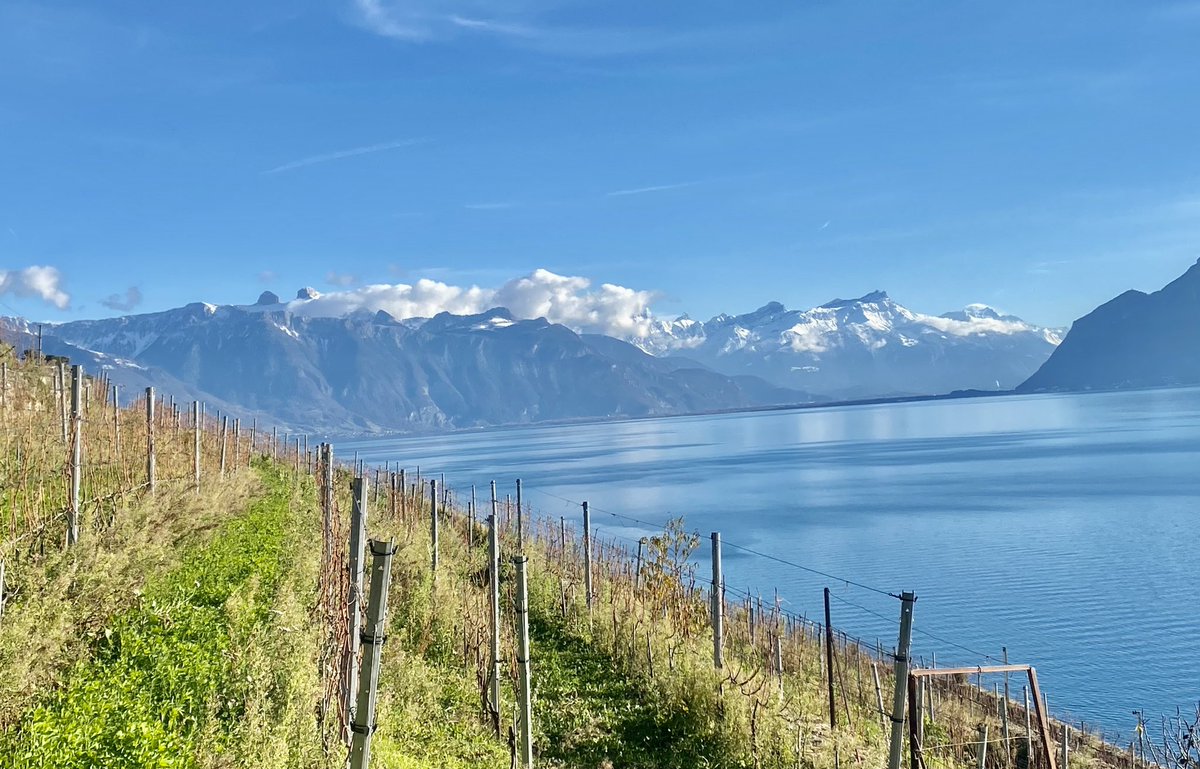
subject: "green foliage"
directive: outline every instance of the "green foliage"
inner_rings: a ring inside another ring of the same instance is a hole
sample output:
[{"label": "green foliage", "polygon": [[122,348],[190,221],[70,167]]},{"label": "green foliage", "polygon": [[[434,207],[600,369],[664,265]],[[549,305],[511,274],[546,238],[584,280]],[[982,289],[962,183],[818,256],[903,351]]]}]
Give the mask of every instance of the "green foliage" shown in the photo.
[{"label": "green foliage", "polygon": [[[469,767],[509,767],[508,745],[494,737],[483,722],[480,683],[463,660],[463,641],[469,622],[482,616],[482,590],[470,586],[474,567],[472,553],[451,528],[441,536],[439,574],[435,581],[429,573],[429,541],[423,515],[407,524],[380,514],[371,519],[372,538],[393,537],[400,543],[393,561],[393,578],[389,604],[389,641],[384,647],[377,714],[378,729],[372,741],[372,766],[390,769],[465,769]],[[511,702],[511,694],[506,687],[505,698]]]},{"label": "green foliage", "polygon": [[740,765],[711,719],[714,695],[710,692],[693,692],[695,699],[678,698],[642,677],[629,674],[585,635],[577,632],[542,606],[531,613],[531,633],[537,654],[534,677],[538,717],[536,743],[540,749],[540,759],[551,766],[598,767],[609,761],[612,766],[667,769]]},{"label": "green foliage", "polygon": [[237,739],[260,682],[238,663],[244,651],[238,645],[271,619],[271,601],[291,558],[287,543],[290,495],[286,481],[275,472],[263,471],[268,493],[241,515],[225,522],[210,545],[191,551],[177,570],[147,586],[139,604],[114,618],[97,641],[93,656],[80,662],[67,676],[67,684],[27,715],[16,731],[0,738],[0,766],[24,769],[110,766],[197,767],[228,751]]}]

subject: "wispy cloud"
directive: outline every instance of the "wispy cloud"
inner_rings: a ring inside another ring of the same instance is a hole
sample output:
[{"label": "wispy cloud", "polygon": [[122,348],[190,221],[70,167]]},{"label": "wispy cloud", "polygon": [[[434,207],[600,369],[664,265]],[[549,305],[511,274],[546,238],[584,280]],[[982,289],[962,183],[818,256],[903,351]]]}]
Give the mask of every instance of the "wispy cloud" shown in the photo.
[{"label": "wispy cloud", "polygon": [[261,172],[265,175],[276,174],[318,164],[369,154],[402,148],[426,143],[428,139],[415,138],[399,140],[364,146],[315,155],[286,163]]},{"label": "wispy cloud", "polygon": [[510,37],[534,39],[546,33],[542,30],[522,24],[507,23],[484,19],[471,18],[455,15],[447,18],[453,26],[478,32]]},{"label": "wispy cloud", "polygon": [[488,202],[464,204],[463,208],[470,210],[484,211],[512,209],[521,206],[516,202],[505,202]]},{"label": "wispy cloud", "polygon": [[257,278],[260,283],[267,284],[275,282],[278,276],[277,273],[271,270],[263,270],[258,273]]},{"label": "wispy cloud", "polygon": [[655,185],[635,188],[617,190],[605,193],[605,197],[618,197],[644,194],[686,188],[696,186],[703,183],[702,181],[690,181],[685,182]]},{"label": "wispy cloud", "polygon": [[354,5],[358,15],[359,22],[368,30],[383,37],[415,42],[428,39],[432,33],[427,24],[422,24],[419,15],[414,14],[410,17],[400,17],[378,0],[355,0]]},{"label": "wispy cloud", "polygon": [[104,299],[100,300],[100,304],[110,309],[122,312],[126,312],[130,311],[142,303],[143,299],[142,293],[139,287],[135,286],[130,286],[123,295],[114,293]]},{"label": "wispy cloud", "polygon": [[[571,25],[547,21],[550,13],[562,10],[558,2],[485,3],[474,0],[353,0],[354,24],[379,36],[410,43],[440,42],[468,36],[489,37],[504,43],[545,54],[578,58],[597,58],[642,55],[674,50],[740,47],[749,44],[759,45],[780,35],[779,23],[748,24],[731,27],[727,26],[682,28],[675,26],[596,26],[587,24]],[[478,15],[485,7],[489,17]]]}]

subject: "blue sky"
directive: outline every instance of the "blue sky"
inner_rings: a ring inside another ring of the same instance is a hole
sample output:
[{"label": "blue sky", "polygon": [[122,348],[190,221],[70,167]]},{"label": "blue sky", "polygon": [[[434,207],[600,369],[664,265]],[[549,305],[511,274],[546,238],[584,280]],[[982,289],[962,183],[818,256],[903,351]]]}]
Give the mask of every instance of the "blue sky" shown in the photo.
[{"label": "blue sky", "polygon": [[[428,277],[454,285],[494,287],[539,268],[656,293],[652,307],[661,315],[745,312],[773,299],[798,308],[882,288],[913,309],[940,313],[979,300],[1044,324],[1064,324],[1127,288],[1157,289],[1200,257],[1200,3],[764,2],[753,4],[544,0],[324,0],[320,2],[51,3],[8,0],[0,5],[0,223],[0,310],[54,320],[161,309],[196,300],[244,304],[268,288],[289,296],[303,284],[326,290]],[[31,296],[18,271],[36,265],[57,268],[68,303]]]}]

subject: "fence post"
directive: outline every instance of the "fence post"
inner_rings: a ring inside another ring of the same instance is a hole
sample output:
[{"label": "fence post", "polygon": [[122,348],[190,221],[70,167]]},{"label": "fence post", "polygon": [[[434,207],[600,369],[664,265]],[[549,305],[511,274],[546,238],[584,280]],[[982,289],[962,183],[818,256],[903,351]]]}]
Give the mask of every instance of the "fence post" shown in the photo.
[{"label": "fence post", "polygon": [[1030,698],[1028,685],[1023,685],[1023,692],[1026,735],[1025,735],[1027,763],[1028,766],[1032,766],[1033,760],[1033,748]]},{"label": "fence post", "polygon": [[476,488],[473,483],[471,486],[471,493],[469,507],[468,546],[473,548],[477,517],[478,517],[476,498]]},{"label": "fence post", "polygon": [[118,385],[112,384],[112,394],[114,410],[113,424],[114,428],[114,449],[116,455],[119,461],[121,450],[120,419],[119,394]]},{"label": "fence post", "polygon": [[438,564],[439,532],[437,490],[437,481],[434,479],[430,479],[430,502],[431,506],[430,517],[431,553],[431,569],[433,574],[436,575]]},{"label": "fence post", "polygon": [[200,488],[201,464],[201,450],[200,407],[200,401],[193,401],[192,413],[193,423],[193,478],[195,490],[198,494]]},{"label": "fence post", "polygon": [[494,481],[492,481],[492,511],[488,519],[490,610],[491,614],[490,631],[490,659],[488,689],[489,700],[488,705],[493,726],[496,736],[500,737],[500,632],[499,577],[499,553],[497,507]]},{"label": "fence post", "polygon": [[220,429],[220,477],[224,478],[226,471],[227,437],[228,427],[228,419],[227,415],[222,415]]},{"label": "fence post", "polygon": [[885,710],[879,673],[878,663],[872,660],[872,671],[873,679],[876,695],[877,708],[881,721],[881,728],[886,731],[887,714]]},{"label": "fence post", "polygon": [[[1010,740],[1009,717],[1009,699],[1010,695],[1009,680],[1009,675],[1006,671],[1003,676],[1003,700],[1000,705],[1000,714],[1002,725],[1002,746],[1005,766],[1012,766],[1013,759]],[[1007,666],[1009,662],[1006,645],[1002,650],[1002,663]]]},{"label": "fence post", "polygon": [[722,573],[720,532],[711,532],[711,539],[712,583],[710,593],[711,613],[711,621],[713,636],[713,664],[716,669],[723,669],[723,590],[724,582]]},{"label": "fence post", "polygon": [[516,504],[517,508],[516,513],[517,545],[518,552],[523,552],[523,525],[522,502],[522,483],[520,478],[516,478]]},{"label": "fence post", "polygon": [[519,670],[519,704],[521,720],[519,734],[518,751],[520,766],[529,768],[533,767],[530,655],[526,570],[528,559],[523,554],[513,558],[516,576],[516,603],[518,644],[517,659]]},{"label": "fence post", "polygon": [[988,744],[988,727],[986,723],[980,726],[980,738],[979,749],[977,757],[978,761],[977,763],[978,769],[986,769],[986,759]]},{"label": "fence post", "polygon": [[359,638],[361,627],[361,606],[365,565],[364,558],[367,512],[366,478],[359,477],[352,480],[352,506],[349,551],[349,638],[351,642],[351,656],[346,674],[346,711],[348,715],[352,712],[357,696],[358,648],[355,642]]},{"label": "fence post", "polygon": [[901,616],[898,643],[895,654],[895,683],[892,718],[888,769],[900,769],[902,755],[904,718],[905,714],[905,689],[910,667],[909,662],[914,605],[916,600],[916,594],[906,591],[901,594]]},{"label": "fence post", "polygon": [[826,655],[826,663],[828,687],[828,698],[830,722],[831,728],[836,728],[836,705],[834,685],[834,637],[831,622],[830,591],[826,586],[823,591],[824,603]]},{"label": "fence post", "polygon": [[357,703],[351,719],[350,728],[352,735],[350,757],[350,769],[366,769],[369,765],[371,736],[376,727],[374,723],[377,687],[383,641],[385,637],[388,592],[390,585],[392,555],[396,552],[391,539],[385,542],[373,540],[368,544],[372,558],[371,573],[371,586],[368,606],[366,627],[360,638],[362,644],[368,646],[363,655],[363,663],[359,672]]},{"label": "fence post", "polygon": [[64,362],[60,359],[57,366],[57,387],[58,403],[60,412],[61,432],[62,441],[65,446],[68,442],[68,417],[66,393],[66,371]]},{"label": "fence post", "polygon": [[643,549],[647,542],[647,538],[643,537],[638,540],[638,546],[636,562],[635,579],[635,589],[640,590],[642,581]]},{"label": "fence post", "polygon": [[79,527],[82,460],[82,428],[81,393],[83,376],[82,367],[76,363],[71,369],[72,376],[71,387],[71,453],[70,494],[68,516],[67,545],[74,545],[78,539]]},{"label": "fence post", "polygon": [[1039,730],[1042,741],[1042,751],[1045,769],[1056,769],[1055,753],[1047,707],[1039,686],[1035,668],[1029,667],[1027,672],[1029,681],[1029,686],[1039,724]]},{"label": "fence post", "polygon": [[148,386],[146,390],[147,449],[147,483],[150,494],[155,491],[156,473],[155,438],[155,392],[153,386]]},{"label": "fence post", "polygon": [[582,504],[583,518],[583,544],[585,572],[584,576],[586,605],[590,613],[593,605],[592,560],[592,550],[589,503],[585,500]]},{"label": "fence post", "polygon": [[334,475],[334,456],[332,444],[327,443],[324,445],[325,455],[325,475],[323,479],[323,495],[326,513],[330,520],[333,513],[334,499],[333,481]]},{"label": "fence post", "polygon": [[907,681],[909,713],[909,737],[910,769],[919,769],[922,765],[920,700],[919,685],[915,677],[910,675]]},{"label": "fence post", "polygon": [[[928,687],[928,706],[929,720],[931,723],[937,720],[936,711],[935,684],[935,679],[930,679]],[[931,667],[937,669],[937,658],[935,652],[931,654]]]}]

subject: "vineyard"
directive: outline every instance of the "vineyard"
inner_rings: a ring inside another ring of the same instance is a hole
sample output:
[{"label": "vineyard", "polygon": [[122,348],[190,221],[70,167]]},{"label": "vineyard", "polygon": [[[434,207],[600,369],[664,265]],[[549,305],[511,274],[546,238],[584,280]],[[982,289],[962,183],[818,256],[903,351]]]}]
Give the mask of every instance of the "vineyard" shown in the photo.
[{"label": "vineyard", "polygon": [[[895,594],[900,636],[886,645],[859,640],[825,623],[784,612],[779,601],[730,590],[720,569],[720,536],[702,537],[677,520],[635,544],[598,537],[583,508],[578,522],[540,514],[524,501],[415,468],[371,468],[336,460],[333,449],[147,391],[119,399],[114,385],[61,361],[24,360],[3,352],[0,452],[0,767],[149,766],[345,766],[348,758],[383,767],[551,766],[566,767],[914,767],[1195,767],[1199,716],[1164,719],[1161,736],[1143,732],[1122,746],[1047,715],[1028,666],[982,665],[972,669],[919,668],[909,656],[902,626],[913,621],[912,594]],[[695,558],[708,547],[714,573],[698,575]]]}]

